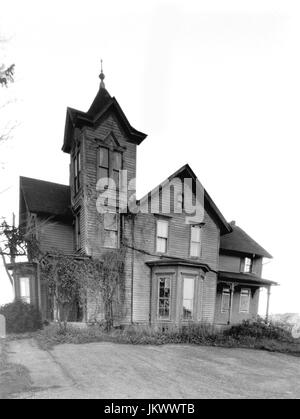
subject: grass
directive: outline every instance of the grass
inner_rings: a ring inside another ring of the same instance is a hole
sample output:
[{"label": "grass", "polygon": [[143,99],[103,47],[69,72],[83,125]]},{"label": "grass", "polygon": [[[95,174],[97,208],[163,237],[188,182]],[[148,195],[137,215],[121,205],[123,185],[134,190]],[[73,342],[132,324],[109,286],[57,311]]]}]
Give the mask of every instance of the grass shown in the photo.
[{"label": "grass", "polygon": [[8,342],[0,339],[0,399],[8,399],[12,395],[21,392],[29,390],[31,387],[31,381],[29,375],[29,373],[26,368],[20,365],[16,364],[12,364],[8,362]]},{"label": "grass", "polygon": [[42,349],[51,349],[53,346],[61,344],[79,344],[97,342],[112,342],[122,344],[147,345],[180,344],[192,344],[206,346],[215,346],[231,348],[244,348],[257,349],[290,354],[296,356],[300,356],[300,340],[295,340],[285,331],[276,331],[277,329],[268,329],[261,333],[261,329],[266,327],[263,325],[253,327],[246,323],[241,329],[245,331],[244,335],[240,330],[239,336],[235,327],[224,332],[217,331],[213,326],[205,325],[192,325],[179,329],[171,329],[163,331],[143,326],[129,326],[122,329],[113,329],[109,334],[96,326],[91,326],[84,329],[80,329],[70,326],[64,331],[60,330],[59,325],[50,325],[33,335]]}]

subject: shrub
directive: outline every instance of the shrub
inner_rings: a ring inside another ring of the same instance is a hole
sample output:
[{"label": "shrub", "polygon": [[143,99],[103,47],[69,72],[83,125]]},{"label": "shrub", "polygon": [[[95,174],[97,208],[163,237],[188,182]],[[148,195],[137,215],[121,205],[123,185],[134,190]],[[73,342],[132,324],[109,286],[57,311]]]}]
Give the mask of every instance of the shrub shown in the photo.
[{"label": "shrub", "polygon": [[32,305],[26,303],[21,300],[17,300],[14,302],[0,307],[0,314],[4,315],[6,319],[6,325],[7,333],[19,333],[32,332],[37,330],[42,327],[42,321],[40,313],[38,309]]},{"label": "shrub", "polygon": [[291,341],[292,339],[290,332],[284,328],[278,325],[271,323],[267,323],[262,319],[258,318],[258,319],[254,321],[248,320],[242,322],[241,324],[235,325],[224,331],[224,336],[229,336],[237,340],[243,340],[247,337],[257,339],[268,339],[282,341]]}]

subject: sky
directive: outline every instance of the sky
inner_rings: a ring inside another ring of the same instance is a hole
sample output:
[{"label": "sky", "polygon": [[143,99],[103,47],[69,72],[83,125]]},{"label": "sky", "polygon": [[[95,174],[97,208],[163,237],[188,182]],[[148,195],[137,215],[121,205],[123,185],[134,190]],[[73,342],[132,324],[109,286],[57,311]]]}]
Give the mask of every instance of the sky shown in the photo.
[{"label": "sky", "polygon": [[[300,280],[296,262],[299,257],[300,224],[296,218],[300,211],[299,183],[300,91],[300,1],[257,1],[145,0],[75,1],[0,1],[0,63],[16,63],[16,82],[8,88],[0,90],[0,127],[15,126],[10,140],[0,146],[0,216],[11,217],[12,212],[18,212],[18,179],[20,175],[62,183],[69,183],[69,156],[61,151],[67,106],[86,111],[96,94],[99,84],[100,59],[103,59],[106,88],[117,99],[132,125],[137,129],[149,135],[138,148],[137,163],[137,196],[141,196],[188,162],[227,220],[233,220],[273,255],[273,259],[265,262],[263,277],[281,283],[272,290],[271,313],[300,312]],[[8,281],[0,267],[0,304],[12,298]]]}]

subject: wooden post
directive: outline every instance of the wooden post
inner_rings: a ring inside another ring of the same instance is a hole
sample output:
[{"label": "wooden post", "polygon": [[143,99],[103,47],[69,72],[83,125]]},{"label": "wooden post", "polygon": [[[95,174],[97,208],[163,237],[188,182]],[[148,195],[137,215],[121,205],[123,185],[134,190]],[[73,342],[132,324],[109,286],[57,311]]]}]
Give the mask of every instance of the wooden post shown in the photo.
[{"label": "wooden post", "polygon": [[230,301],[229,314],[228,325],[230,325],[232,321],[233,302],[234,294],[235,285],[233,282],[230,286]]},{"label": "wooden post", "polygon": [[269,320],[269,312],[270,302],[271,290],[270,286],[268,287],[267,288],[267,302],[266,317],[266,322],[270,321]]}]

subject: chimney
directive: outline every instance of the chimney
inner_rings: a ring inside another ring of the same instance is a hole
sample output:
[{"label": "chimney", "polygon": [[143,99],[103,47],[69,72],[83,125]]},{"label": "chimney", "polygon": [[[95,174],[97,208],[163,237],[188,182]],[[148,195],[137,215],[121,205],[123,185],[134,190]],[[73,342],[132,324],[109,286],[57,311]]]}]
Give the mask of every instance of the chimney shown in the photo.
[{"label": "chimney", "polygon": [[231,227],[232,226],[235,226],[236,225],[236,221],[234,220],[230,222]]}]

